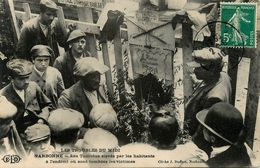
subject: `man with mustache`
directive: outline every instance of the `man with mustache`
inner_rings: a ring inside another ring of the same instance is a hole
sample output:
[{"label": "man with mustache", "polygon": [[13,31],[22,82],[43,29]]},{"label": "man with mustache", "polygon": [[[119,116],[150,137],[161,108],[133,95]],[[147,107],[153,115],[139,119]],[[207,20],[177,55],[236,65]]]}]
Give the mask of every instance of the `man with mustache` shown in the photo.
[{"label": "man with mustache", "polygon": [[80,80],[69,88],[63,91],[59,99],[58,100],[58,108],[70,108],[80,112],[84,115],[85,122],[83,126],[84,127],[89,127],[89,115],[92,108],[96,105],[100,103],[104,103],[108,102],[106,98],[104,89],[103,85],[100,84],[101,75],[107,71],[109,70],[107,66],[99,62],[96,58],[92,57],[85,57],[77,61],[74,67],[74,75],[78,76]]},{"label": "man with mustache", "polygon": [[23,133],[27,127],[32,125],[36,123],[44,123],[47,119],[49,115],[49,111],[53,109],[51,102],[47,97],[42,91],[40,87],[34,82],[29,81],[29,77],[32,71],[33,64],[27,60],[21,59],[13,59],[7,63],[7,67],[10,71],[11,77],[11,82],[0,91],[0,94],[6,97],[6,99],[16,106],[17,110],[17,114],[15,115],[13,119],[17,127],[18,133]]},{"label": "man with mustache", "polygon": [[55,15],[56,17],[57,5],[51,0],[41,0],[40,3],[40,12],[39,16],[31,19],[24,24],[22,30],[21,28],[21,33],[17,46],[17,52],[16,54],[18,58],[26,59],[27,60],[31,60],[30,55],[30,51],[32,47],[38,44],[41,44],[46,45],[52,48],[55,54],[55,58],[52,58],[51,62],[51,66],[52,65],[56,57],[58,57],[59,53],[57,41],[61,47],[65,47],[65,45],[67,34],[63,33],[61,26],[56,19],[54,22]]},{"label": "man with mustache", "polygon": [[90,56],[90,54],[87,50],[86,52],[86,37],[85,33],[78,29],[71,32],[68,38],[67,43],[69,47],[69,50],[65,53],[57,58],[54,63],[53,66],[58,69],[61,73],[64,81],[65,87],[66,88],[68,88],[73,85],[77,81],[73,74],[73,69],[75,62],[81,58],[82,58]]}]

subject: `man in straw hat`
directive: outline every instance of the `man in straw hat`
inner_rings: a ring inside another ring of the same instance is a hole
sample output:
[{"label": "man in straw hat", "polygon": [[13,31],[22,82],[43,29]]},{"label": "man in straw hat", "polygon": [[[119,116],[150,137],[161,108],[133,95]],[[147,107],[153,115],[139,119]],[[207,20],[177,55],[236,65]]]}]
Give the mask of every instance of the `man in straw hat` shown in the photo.
[{"label": "man in straw hat", "polygon": [[67,42],[69,49],[68,51],[64,53],[64,55],[59,56],[55,61],[53,65],[56,68],[61,72],[64,82],[65,86],[65,88],[69,88],[71,86],[76,83],[77,80],[73,74],[73,68],[77,60],[78,60],[81,58],[87,57],[91,55],[90,54],[88,51],[86,51],[87,40],[86,42],[86,34],[80,30],[78,29],[71,32],[67,40]]},{"label": "man in straw hat", "polygon": [[244,144],[245,140],[245,134],[243,120],[241,113],[236,108],[229,104],[223,102],[219,102],[214,105],[208,110],[203,110],[196,114],[197,119],[203,127],[203,134],[206,141],[210,143],[213,149],[207,162],[210,167],[234,167],[251,166],[251,162],[246,148]]},{"label": "man in straw hat", "polygon": [[0,91],[0,93],[6,97],[8,101],[15,105],[18,110],[17,114],[14,117],[14,121],[17,127],[18,133],[24,133],[25,129],[29,126],[34,124],[38,122],[43,123],[47,119],[49,115],[49,111],[53,108],[50,101],[47,97],[42,91],[40,87],[34,82],[29,81],[29,77],[32,72],[33,64],[27,60],[21,59],[15,59],[8,61],[7,66],[10,71],[11,77],[12,78],[10,83]]},{"label": "man in straw hat", "polygon": [[100,84],[101,74],[102,74],[109,70],[107,66],[99,62],[96,58],[92,57],[85,57],[77,61],[74,67],[74,75],[78,76],[80,80],[62,93],[58,101],[58,106],[62,108],[70,108],[76,110],[80,112],[84,115],[85,120],[84,127],[89,127],[88,123],[89,121],[89,114],[93,106],[94,106],[100,103],[104,103],[108,102],[105,95],[104,87]]},{"label": "man in straw hat", "polygon": [[[65,45],[66,40],[67,36],[62,30],[61,25],[56,21],[58,20],[53,21],[56,15],[56,12],[58,8],[56,4],[51,0],[41,0],[40,3],[40,12],[39,16],[31,19],[24,24],[22,30],[21,28],[21,33],[17,46],[17,57],[29,60],[32,59],[29,57],[31,48],[35,45],[40,44],[47,45],[53,49],[55,58],[52,59],[53,62],[56,57],[58,57],[59,53],[57,42],[58,42],[61,47],[64,47]],[[53,63],[52,61],[51,64]]]},{"label": "man in straw hat", "polygon": [[57,108],[58,100],[62,91],[65,89],[61,73],[55,68],[49,66],[51,56],[53,52],[51,48],[45,45],[35,45],[31,50],[31,54],[34,65],[32,73],[30,76],[30,80],[35,82],[39,85],[42,90],[46,95],[52,102],[54,108]]}]

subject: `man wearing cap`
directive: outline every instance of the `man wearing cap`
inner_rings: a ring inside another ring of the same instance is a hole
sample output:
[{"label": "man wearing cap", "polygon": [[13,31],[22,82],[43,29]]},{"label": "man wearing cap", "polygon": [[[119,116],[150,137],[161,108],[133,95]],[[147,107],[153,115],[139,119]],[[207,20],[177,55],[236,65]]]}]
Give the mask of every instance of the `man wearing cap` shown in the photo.
[{"label": "man wearing cap", "polygon": [[[111,156],[115,155],[115,150],[119,151],[119,146],[117,137],[110,132],[104,129],[100,128],[91,128],[93,129],[88,129],[84,135],[84,139],[79,139],[75,145],[77,148],[82,149],[85,155],[90,155],[94,153],[91,150],[95,149],[105,149],[107,150],[100,151],[97,153],[101,156]],[[93,161],[88,163],[87,167],[115,167],[115,165],[110,165],[111,161],[115,159],[115,157],[106,157],[102,158],[102,162],[100,162],[100,158],[96,157],[94,159],[94,157],[90,160]],[[85,149],[92,149],[88,151]]]},{"label": "man wearing cap", "polygon": [[32,73],[30,76],[30,80],[35,82],[39,85],[42,90],[51,101],[55,109],[56,107],[57,109],[58,98],[63,90],[65,89],[64,86],[63,80],[61,74],[57,69],[50,66],[49,65],[51,57],[53,53],[52,49],[49,47],[45,45],[35,45],[31,50],[31,54],[34,65]]},{"label": "man wearing cap", "polygon": [[43,123],[47,119],[49,115],[49,111],[53,108],[50,101],[47,97],[42,91],[41,89],[35,82],[29,81],[29,77],[32,72],[33,64],[27,60],[21,59],[13,59],[7,63],[7,67],[10,71],[11,77],[12,78],[10,83],[0,91],[0,94],[6,97],[8,101],[15,105],[18,110],[16,115],[14,117],[14,122],[16,123],[17,129],[19,133],[24,133],[25,129],[29,126],[34,124],[38,122]]},{"label": "man wearing cap", "polygon": [[25,131],[25,138],[28,150],[28,153],[32,155],[35,154],[40,154],[47,153],[47,154],[54,151],[54,147],[50,145],[51,141],[51,135],[50,128],[45,124],[38,124],[38,123],[28,127]]},{"label": "man wearing cap", "polygon": [[230,78],[225,72],[221,72],[224,64],[222,59],[225,55],[220,49],[212,47],[208,47],[200,50],[195,50],[192,54],[194,61],[187,64],[192,68],[194,68],[194,73],[197,79],[202,81],[194,90],[191,96],[185,105],[184,125],[184,129],[188,130],[190,135],[193,136],[193,141],[199,148],[203,150],[209,155],[211,150],[210,146],[207,142],[203,137],[202,131],[196,118],[196,114],[201,110],[210,108],[213,105],[218,102],[224,102],[229,103],[231,96],[231,85]]},{"label": "man wearing cap", "polygon": [[69,88],[71,86],[76,83],[76,79],[73,74],[73,68],[75,64],[75,62],[81,58],[87,57],[91,55],[90,54],[87,50],[86,52],[86,37],[85,33],[78,29],[71,32],[68,38],[67,43],[69,47],[69,50],[62,55],[57,58],[54,63],[53,66],[58,69],[61,73],[64,81],[65,87],[65,88]]},{"label": "man wearing cap", "polygon": [[38,17],[34,18],[31,19],[24,24],[22,30],[21,28],[21,33],[17,46],[17,50],[16,54],[18,58],[22,58],[28,60],[30,60],[30,51],[33,46],[39,44],[47,45],[53,49],[55,58],[52,58],[51,66],[56,57],[58,57],[59,53],[57,42],[59,43],[59,46],[64,47],[66,41],[67,35],[63,33],[60,23],[59,24],[57,20],[53,21],[55,16],[56,16],[57,6],[52,0],[41,0],[40,3],[40,13]]},{"label": "man wearing cap", "polygon": [[58,152],[61,147],[73,147],[76,142],[77,142],[79,134],[80,128],[83,126],[84,122],[84,116],[79,112],[75,110],[67,108],[66,109],[60,108],[55,110],[50,113],[50,118],[49,116],[48,121],[52,134],[52,138],[55,143],[55,148]]},{"label": "man wearing cap", "polygon": [[229,104],[221,102],[215,104],[207,110],[203,110],[197,113],[196,117],[199,122],[203,127],[203,133],[204,137],[211,145],[213,149],[210,154],[210,158],[206,161],[209,167],[250,167],[251,163],[250,158],[247,152],[246,146],[244,144],[245,140],[245,136],[243,120],[241,113],[236,108]]},{"label": "man wearing cap", "polygon": [[117,124],[118,124],[117,115],[110,103],[100,103],[96,105],[95,105],[90,112],[89,117],[90,123],[90,127],[98,127],[109,131],[113,131]]},{"label": "man wearing cap", "polygon": [[100,81],[101,75],[102,74],[109,70],[108,67],[98,61],[96,58],[92,57],[85,57],[77,61],[74,67],[74,75],[78,76],[80,80],[69,88],[63,91],[58,101],[58,107],[65,108],[70,108],[76,110],[80,112],[84,115],[85,120],[84,127],[89,127],[88,123],[89,121],[89,114],[93,106],[94,106],[100,103],[104,103],[108,102],[106,98],[104,89],[103,85],[100,85]]},{"label": "man wearing cap", "polygon": [[186,129],[188,129],[190,135],[194,135],[194,134],[197,129],[199,124],[196,119],[196,113],[202,110],[210,107],[214,104],[218,102],[225,102],[229,103],[231,95],[231,88],[230,77],[226,73],[222,72],[223,64],[222,60],[224,56],[222,51],[218,48],[208,47],[209,48],[204,48],[200,50],[194,50],[193,55],[194,61],[187,64],[192,68],[194,68],[194,73],[197,79],[202,81],[194,91],[191,97],[190,97],[185,105],[185,113],[184,120],[186,123]]}]

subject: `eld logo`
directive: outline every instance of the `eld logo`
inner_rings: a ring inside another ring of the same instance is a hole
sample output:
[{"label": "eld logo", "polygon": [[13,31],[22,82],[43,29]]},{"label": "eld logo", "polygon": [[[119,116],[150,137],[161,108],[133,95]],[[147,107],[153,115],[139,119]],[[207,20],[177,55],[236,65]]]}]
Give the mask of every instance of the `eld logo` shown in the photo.
[{"label": "eld logo", "polygon": [[5,155],[2,159],[5,163],[9,163],[12,164],[20,162],[21,158],[20,156],[16,155]]}]

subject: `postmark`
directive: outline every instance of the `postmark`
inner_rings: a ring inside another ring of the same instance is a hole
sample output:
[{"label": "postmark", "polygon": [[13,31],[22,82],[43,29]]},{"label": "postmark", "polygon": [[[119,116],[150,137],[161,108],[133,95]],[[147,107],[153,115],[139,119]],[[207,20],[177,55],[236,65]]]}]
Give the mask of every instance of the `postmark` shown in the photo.
[{"label": "postmark", "polygon": [[227,23],[235,27],[238,31],[235,31],[231,26],[227,26],[227,24],[221,24],[221,47],[234,48],[238,48],[242,47],[249,48],[256,48],[257,41],[256,30],[256,25],[257,27],[256,21],[257,21],[256,17],[257,7],[256,3],[238,3],[224,2],[220,4],[220,19],[222,23]]},{"label": "postmark", "polygon": [[[224,44],[227,45],[226,41],[221,40],[223,39],[221,31],[221,26],[229,27],[230,29],[238,34],[238,36],[242,38],[242,35],[240,31],[234,26],[229,23],[221,21],[213,21],[208,23],[201,27],[201,28],[195,35],[193,41],[193,50],[198,50],[204,48],[208,48],[208,49],[213,55],[214,53],[213,47],[215,47],[221,49],[221,54],[219,55],[222,59],[223,58],[227,56],[233,57],[233,60],[238,60],[233,64],[229,66],[229,69],[232,69],[238,66],[244,55],[245,49],[244,43],[242,43],[240,47],[225,47],[221,46]],[[203,33],[205,28],[206,28],[209,27],[211,31],[211,35],[210,37],[206,37]],[[201,42],[198,40],[202,35],[203,37],[204,35],[204,40]],[[208,70],[205,66],[204,68]],[[228,54],[231,53],[232,51],[232,54]]]}]

